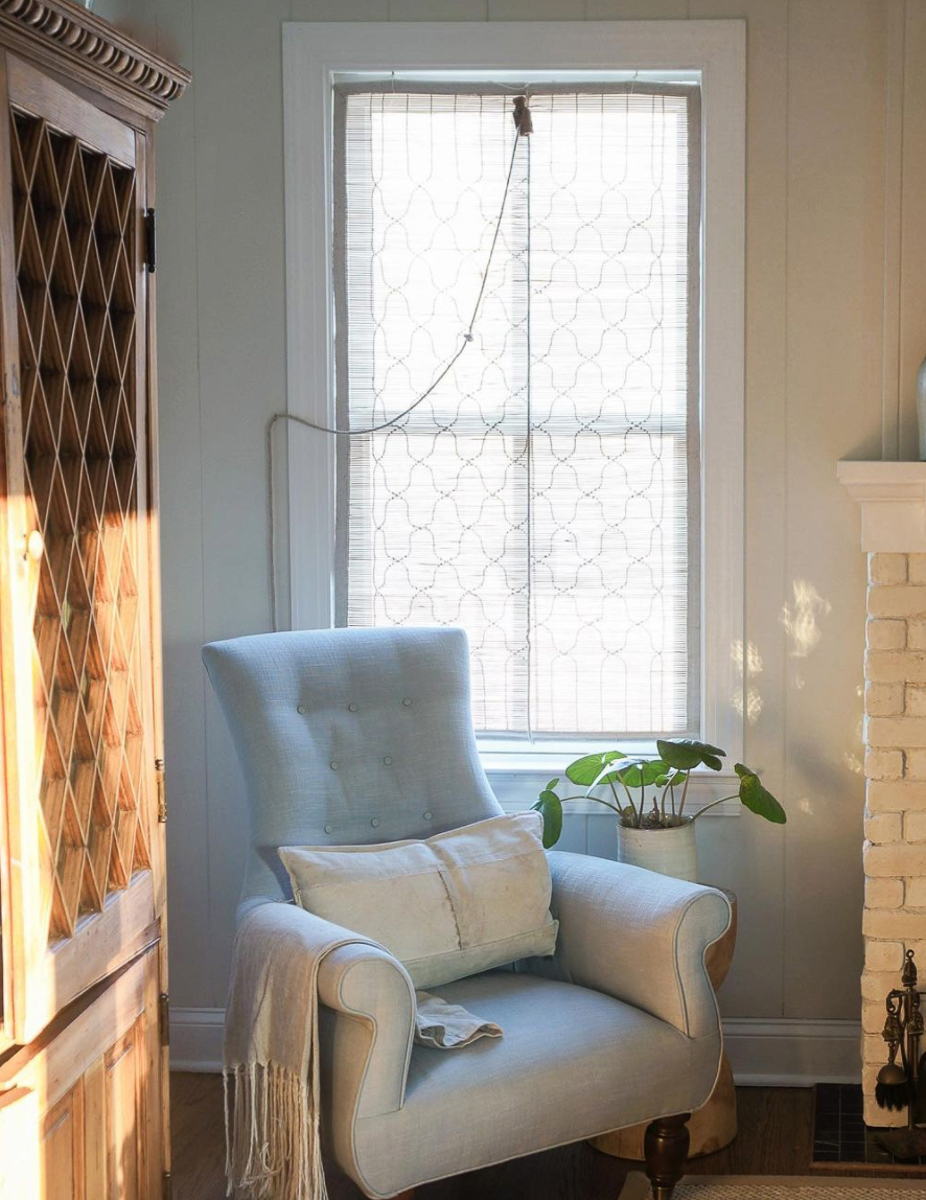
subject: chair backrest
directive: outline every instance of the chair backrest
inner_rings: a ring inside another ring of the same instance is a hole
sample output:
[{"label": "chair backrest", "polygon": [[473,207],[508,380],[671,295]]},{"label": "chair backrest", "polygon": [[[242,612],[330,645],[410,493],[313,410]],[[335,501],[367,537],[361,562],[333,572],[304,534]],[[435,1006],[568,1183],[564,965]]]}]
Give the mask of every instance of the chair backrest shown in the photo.
[{"label": "chair backrest", "polygon": [[289,899],[292,892],[276,851],[280,845],[362,844],[424,837],[501,813],[480,762],[471,721],[467,636],[459,629],[400,629],[287,632],[243,637],[205,645],[202,657],[227,721],[245,778],[251,819],[251,841],[238,919],[256,903]]}]

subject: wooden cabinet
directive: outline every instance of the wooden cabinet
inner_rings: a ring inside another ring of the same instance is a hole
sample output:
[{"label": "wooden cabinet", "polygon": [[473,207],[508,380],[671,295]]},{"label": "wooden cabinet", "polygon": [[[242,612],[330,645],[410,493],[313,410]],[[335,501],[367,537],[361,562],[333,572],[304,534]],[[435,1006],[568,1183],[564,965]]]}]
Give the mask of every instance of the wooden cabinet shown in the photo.
[{"label": "wooden cabinet", "polygon": [[160,1035],[167,987],[159,633],[154,342],[153,137],[155,122],[188,80],[186,74],[131,42],[69,0],[0,0],[0,344],[3,406],[0,433],[0,969],[0,1200],[140,1200],[161,1195],[167,1163],[166,1055]]}]

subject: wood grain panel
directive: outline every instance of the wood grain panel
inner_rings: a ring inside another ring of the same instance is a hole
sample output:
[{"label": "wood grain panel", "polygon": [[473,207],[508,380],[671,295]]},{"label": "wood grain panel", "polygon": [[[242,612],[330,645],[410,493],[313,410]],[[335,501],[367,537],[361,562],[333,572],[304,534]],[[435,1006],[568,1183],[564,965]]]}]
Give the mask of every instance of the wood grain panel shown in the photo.
[{"label": "wood grain panel", "polygon": [[84,1145],[84,1109],[83,1081],[79,1082],[55,1105],[44,1116],[41,1133],[42,1193],[43,1200],[85,1200]]},{"label": "wood grain panel", "polygon": [[[17,1156],[16,1175],[6,1179],[0,1171],[0,1196],[5,1200],[150,1200],[159,1186],[160,1171],[159,1076],[151,1045],[157,1046],[157,1006],[145,1002],[158,978],[157,947],[153,948],[124,972],[46,1044],[27,1048],[10,1057],[0,1069],[0,1085],[6,1104],[0,1104],[0,1159],[8,1167]],[[29,1146],[36,1145],[37,1154],[28,1153]],[[11,1147],[26,1148],[17,1154]]]},{"label": "wood grain panel", "polygon": [[104,1100],[106,1123],[107,1177],[108,1195],[113,1200],[144,1200],[145,1182],[144,1154],[145,1112],[145,1068],[143,1044],[142,1016],[135,1023],[130,1030],[113,1044],[103,1057],[105,1085]]}]

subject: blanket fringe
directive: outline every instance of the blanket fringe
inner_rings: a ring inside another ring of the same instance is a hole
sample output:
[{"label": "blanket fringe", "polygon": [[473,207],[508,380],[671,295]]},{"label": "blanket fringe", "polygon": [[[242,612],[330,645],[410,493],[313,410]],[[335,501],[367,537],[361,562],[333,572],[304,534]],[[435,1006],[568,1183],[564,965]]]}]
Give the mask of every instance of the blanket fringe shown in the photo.
[{"label": "blanket fringe", "polygon": [[226,1067],[224,1071],[227,1195],[240,1200],[328,1200],[319,1142],[318,1090],[310,1081],[275,1063],[253,1062]]}]

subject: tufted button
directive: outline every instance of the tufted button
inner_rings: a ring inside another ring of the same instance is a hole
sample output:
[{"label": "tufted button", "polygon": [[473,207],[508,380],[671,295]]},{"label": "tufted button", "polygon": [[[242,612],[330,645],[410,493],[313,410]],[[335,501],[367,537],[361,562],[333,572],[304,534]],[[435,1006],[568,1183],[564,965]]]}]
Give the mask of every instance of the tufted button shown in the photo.
[{"label": "tufted button", "polygon": [[329,823],[324,826],[324,832],[329,835],[332,831],[332,827]]},{"label": "tufted button", "polygon": [[354,713],[358,711],[358,707],[355,702],[348,705],[348,711]]},{"label": "tufted button", "polygon": [[408,707],[412,706],[413,701],[410,697],[405,697],[402,701],[403,706]]},{"label": "tufted button", "polygon": [[431,820],[433,815],[431,811],[425,811],[422,817],[426,820]]},{"label": "tufted button", "polygon": [[339,760],[331,760],[330,765],[331,769],[337,771],[340,765]]},{"label": "tufted button", "polygon": [[297,706],[297,712],[301,715],[306,715],[307,710],[305,705],[301,704]]},{"label": "tufted button", "polygon": [[374,817],[371,821],[371,827],[376,828],[380,825],[379,819]]},{"label": "tufted button", "polygon": [[384,764],[388,766],[392,765],[393,761],[392,757],[387,755],[383,759]]}]

